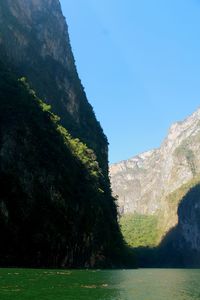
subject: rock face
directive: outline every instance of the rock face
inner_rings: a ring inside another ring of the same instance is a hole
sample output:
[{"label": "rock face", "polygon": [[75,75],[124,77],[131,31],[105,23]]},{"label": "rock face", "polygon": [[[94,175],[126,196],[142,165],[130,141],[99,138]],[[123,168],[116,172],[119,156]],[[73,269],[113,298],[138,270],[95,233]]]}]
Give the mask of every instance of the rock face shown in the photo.
[{"label": "rock face", "polygon": [[61,11],[59,0],[2,0],[0,3],[0,51],[1,57],[9,62],[10,66],[19,77],[25,76],[39,97],[50,103],[54,112],[61,117],[61,122],[70,132],[75,137],[79,138],[95,151],[100,165],[106,175],[108,169],[107,148],[107,140],[100,125],[96,119],[92,108],[87,99],[76,70],[74,59],[71,49],[69,38],[67,25]]},{"label": "rock face", "polygon": [[[187,194],[183,199],[179,207],[178,212],[179,220],[178,224],[178,228],[182,237],[185,242],[185,245],[194,251],[196,251],[200,252],[200,198],[200,185],[198,185],[193,188]],[[186,247],[181,247],[184,248]]]},{"label": "rock face", "polygon": [[200,171],[200,109],[194,113],[182,122],[178,122],[172,125],[166,138],[159,149],[155,149],[141,154],[128,160],[110,166],[110,172],[112,189],[114,195],[118,195],[118,204],[120,214],[124,215],[128,214],[153,215],[157,215],[160,221],[161,231],[161,237],[178,222],[177,209],[179,203],[181,199],[190,187],[198,183]]},{"label": "rock face", "polygon": [[176,226],[169,231],[162,241],[158,247],[152,248],[139,248],[135,250],[138,256],[140,262],[140,266],[157,267],[200,267],[200,238],[199,240],[200,232],[200,186],[198,183],[188,191],[184,196],[178,206],[178,222]]},{"label": "rock face", "polygon": [[28,86],[24,80],[19,80],[0,64],[0,187],[0,234],[1,238],[0,261],[0,266],[14,266],[55,267],[65,266],[70,267],[79,267],[104,266],[113,264],[112,256],[120,246],[123,252],[123,245],[117,222],[116,208],[109,189],[92,151],[84,144],[70,136],[66,129],[59,125],[58,119],[49,109],[47,105],[37,98],[35,94]]},{"label": "rock face", "polygon": [[107,150],[107,142],[100,125],[96,119],[92,107],[88,102],[76,70],[73,56],[71,50],[67,28],[58,0],[0,0],[0,187],[0,234],[1,238],[0,261],[0,266],[67,267],[103,267],[123,264],[123,256],[127,252],[118,226],[116,205],[112,196],[108,177]]}]

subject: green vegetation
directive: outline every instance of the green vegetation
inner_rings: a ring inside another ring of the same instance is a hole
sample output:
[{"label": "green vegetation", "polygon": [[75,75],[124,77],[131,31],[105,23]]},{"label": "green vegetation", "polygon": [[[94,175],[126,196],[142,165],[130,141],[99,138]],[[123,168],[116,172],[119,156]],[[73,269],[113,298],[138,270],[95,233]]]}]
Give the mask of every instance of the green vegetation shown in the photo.
[{"label": "green vegetation", "polygon": [[[0,222],[1,245],[0,250],[0,266],[45,266],[92,267],[96,266],[105,267],[122,266],[131,260],[131,254],[124,244],[117,220],[117,212],[115,202],[111,194],[110,184],[108,174],[108,142],[99,123],[96,119],[92,106],[88,102],[84,90],[77,73],[74,60],[69,41],[67,28],[57,1],[42,1],[32,15],[32,3],[25,5],[22,0],[16,4],[6,1],[0,1],[0,58],[6,65],[0,64]],[[22,76],[27,76],[30,87],[26,80]]]},{"label": "green vegetation", "polygon": [[128,245],[135,248],[137,247],[146,246],[150,246],[148,247],[155,246],[158,242],[159,233],[158,226],[158,217],[154,215],[150,215],[130,214],[126,214],[121,217],[120,222],[122,233]]},{"label": "green vegetation", "polygon": [[52,122],[53,122],[58,133],[62,136],[64,144],[69,148],[74,156],[75,157],[84,165],[92,176],[99,177],[99,176],[103,177],[102,173],[93,150],[89,149],[86,144],[82,143],[78,138],[72,138],[72,137],[66,129],[59,123],[60,119],[61,118],[51,112],[51,105],[46,104],[42,100],[37,98],[36,94],[30,87],[26,79],[27,78],[22,77],[24,78],[19,79],[19,82],[22,83],[27,90],[29,94],[33,96],[34,99],[38,104],[44,113],[47,113]]},{"label": "green vegetation", "polygon": [[[126,241],[130,246],[135,247],[154,247],[159,244],[166,233],[166,228],[165,230],[166,223],[163,227],[163,221],[167,217],[163,217],[162,213],[158,213],[155,215],[139,215],[135,214],[125,215],[120,219],[121,229]],[[196,175],[196,176],[176,190],[168,195],[165,201],[168,202],[170,211],[176,214],[179,205],[186,194],[195,186],[200,182],[200,175]],[[171,218],[174,216],[171,212]]]},{"label": "green vegetation", "polygon": [[[48,4],[40,4],[45,8],[38,11],[36,23],[32,14],[30,17],[32,30],[29,29],[26,18],[24,18],[26,11],[20,11],[20,5],[18,5],[19,11],[19,15],[13,15],[12,10],[13,2],[12,4],[7,1],[0,1],[0,13],[1,17],[0,24],[0,36],[1,40],[0,47],[0,54],[1,60],[7,59],[10,65],[17,73],[17,77],[26,76],[31,86],[39,97],[44,100],[48,99],[48,102],[51,106],[52,112],[61,118],[60,122],[68,131],[72,136],[79,139],[91,149],[93,150],[97,158],[98,163],[108,183],[108,141],[104,134],[100,124],[96,119],[92,106],[88,102],[85,92],[77,73],[73,56],[69,42],[67,37],[68,33],[63,31],[63,24],[61,27],[62,17],[60,7],[53,4],[53,8]],[[43,54],[45,46],[48,50],[47,40],[45,37],[45,32],[49,32],[48,38],[52,44],[56,47],[59,40],[59,45],[57,50],[60,56],[60,59],[55,59],[50,50]],[[38,34],[38,24],[42,28],[41,35]],[[20,37],[16,39],[16,34]],[[57,19],[54,15],[58,15]]]},{"label": "green vegetation", "polygon": [[1,237],[0,266],[44,266],[92,267],[97,266],[101,267],[123,265],[130,262],[130,257],[124,245],[117,221],[117,213],[115,204],[112,197],[106,176],[102,173],[93,151],[77,139],[72,138],[68,131],[60,125],[59,118],[52,113],[49,106],[42,102],[29,87],[25,79],[17,80],[14,75],[0,64],[0,150],[1,154],[0,163],[0,233]]},{"label": "green vegetation", "polygon": [[138,249],[138,257],[140,261],[146,262],[146,266],[179,267],[185,267],[196,268],[200,266],[200,259],[199,252],[198,248],[193,247],[191,243],[198,245],[198,241],[199,239],[198,234],[200,227],[200,213],[199,204],[200,188],[200,184],[196,184],[190,188],[179,201],[177,208],[178,218],[178,222],[175,227],[170,229],[164,237],[160,244],[156,248],[152,249]]}]

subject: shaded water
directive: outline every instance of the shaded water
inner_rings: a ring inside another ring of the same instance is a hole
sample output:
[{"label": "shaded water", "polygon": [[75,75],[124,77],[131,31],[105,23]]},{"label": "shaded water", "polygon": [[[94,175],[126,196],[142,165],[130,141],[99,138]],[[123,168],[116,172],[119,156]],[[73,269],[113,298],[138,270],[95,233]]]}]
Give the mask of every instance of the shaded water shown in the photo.
[{"label": "shaded water", "polygon": [[103,271],[97,270],[50,270],[0,269],[0,300],[14,299],[21,300],[48,300],[107,300],[195,300],[200,299],[200,270],[192,269],[150,269],[128,270],[107,270]]}]

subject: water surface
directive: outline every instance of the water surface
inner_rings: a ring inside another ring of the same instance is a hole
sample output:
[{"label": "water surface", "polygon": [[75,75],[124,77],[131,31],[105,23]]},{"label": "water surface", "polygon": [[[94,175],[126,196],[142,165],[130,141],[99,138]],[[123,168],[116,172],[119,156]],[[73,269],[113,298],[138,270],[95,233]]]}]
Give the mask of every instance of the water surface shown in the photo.
[{"label": "water surface", "polygon": [[200,270],[194,269],[150,269],[128,270],[107,270],[103,271],[97,270],[39,270],[26,269],[0,269],[0,300],[44,300],[103,300],[195,300],[200,299]]}]

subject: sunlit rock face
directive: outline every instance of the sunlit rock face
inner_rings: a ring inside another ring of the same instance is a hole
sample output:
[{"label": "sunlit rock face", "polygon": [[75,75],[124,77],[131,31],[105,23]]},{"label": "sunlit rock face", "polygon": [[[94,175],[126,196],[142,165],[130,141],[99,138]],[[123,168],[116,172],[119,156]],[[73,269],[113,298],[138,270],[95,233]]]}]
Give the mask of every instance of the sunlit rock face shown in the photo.
[{"label": "sunlit rock face", "polygon": [[200,167],[200,108],[197,111],[183,121],[172,125],[167,136],[159,148],[138,155],[128,160],[117,163],[110,166],[110,172],[113,194],[118,196],[118,202],[120,214],[136,213],[146,215],[159,215],[161,229],[163,235],[171,228],[176,225],[178,220],[177,213],[177,208],[180,200],[191,186],[195,184],[199,181]]},{"label": "sunlit rock face", "polygon": [[53,111],[61,117],[61,122],[70,132],[75,137],[79,138],[95,151],[100,165],[106,175],[108,169],[107,148],[107,140],[99,123],[96,118],[92,108],[87,99],[82,85],[78,76],[70,44],[67,24],[61,10],[60,4],[58,0],[0,0],[0,54],[10,65],[18,75],[27,77],[33,88],[42,99],[51,104]]}]

